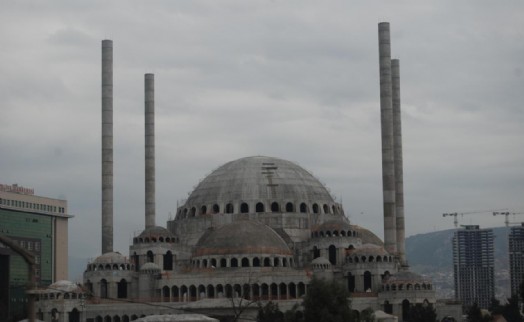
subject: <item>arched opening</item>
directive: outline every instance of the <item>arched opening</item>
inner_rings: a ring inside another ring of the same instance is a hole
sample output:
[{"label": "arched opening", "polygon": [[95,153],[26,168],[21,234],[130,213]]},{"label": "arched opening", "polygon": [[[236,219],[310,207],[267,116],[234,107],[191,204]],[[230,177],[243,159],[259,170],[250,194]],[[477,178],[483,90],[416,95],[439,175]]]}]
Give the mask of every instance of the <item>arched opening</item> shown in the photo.
[{"label": "arched opening", "polygon": [[329,214],[330,213],[329,208],[327,204],[324,204],[323,206],[323,210],[325,214]]},{"label": "arched opening", "polygon": [[305,284],[303,282],[299,282],[301,283],[298,283],[298,296],[301,297],[305,295],[306,291]]},{"label": "arched opening", "polygon": [[249,262],[248,258],[244,258],[246,257],[242,258],[241,262],[241,266],[244,267],[249,267]]},{"label": "arched opening", "polygon": [[409,314],[410,304],[409,300],[406,299],[402,301],[402,318],[405,322],[408,318]]},{"label": "arched opening", "polygon": [[307,205],[305,203],[301,203],[300,206],[300,212],[302,213],[306,213],[307,211]]},{"label": "arched opening", "polygon": [[226,297],[231,298],[233,297],[233,289],[231,285],[229,284],[227,284],[226,287]]},{"label": "arched opening", "polygon": [[108,285],[106,280],[104,279],[103,278],[100,282],[100,298],[108,298]]},{"label": "arched opening", "polygon": [[314,245],[313,252],[313,259],[315,259],[319,257],[320,257],[320,250],[315,246]]},{"label": "arched opening", "polygon": [[213,215],[214,214],[216,214],[220,212],[220,208],[218,204],[214,204],[212,208]]},{"label": "arched opening", "polygon": [[95,322],[103,322],[103,318],[100,316],[98,316],[95,318]]},{"label": "arched opening", "polygon": [[273,202],[271,205],[271,211],[274,212],[279,212],[280,210],[279,204],[277,202]]},{"label": "arched opening", "polygon": [[205,215],[207,212],[207,206],[203,205],[200,210],[200,214]]},{"label": "arched opening", "polygon": [[234,208],[232,204],[230,203],[229,202],[226,206],[225,212],[228,213],[232,213],[234,212]]},{"label": "arched opening", "polygon": [[366,293],[369,289],[369,292],[372,288],[372,277],[370,272],[369,271],[365,271],[367,272],[364,272],[364,291],[366,291]]},{"label": "arched opening", "polygon": [[117,315],[116,314],[113,318],[113,322],[121,322],[121,320],[119,316]]},{"label": "arched opening", "polygon": [[318,204],[314,203],[312,207],[313,211],[314,214],[318,214],[319,212],[319,208]]},{"label": "arched opening", "polygon": [[249,213],[249,207],[247,203],[242,203],[240,207],[240,212],[243,213]]},{"label": "arched opening", "polygon": [[330,264],[336,265],[337,261],[337,251],[335,246],[334,245],[330,245],[328,249],[329,253],[329,261],[332,263]]},{"label": "arched opening", "polygon": [[264,300],[268,300],[269,298],[269,288],[268,284],[264,283],[261,286],[261,299]]},{"label": "arched opening", "polygon": [[215,298],[215,290],[213,286],[214,285],[209,284],[207,287],[207,297],[210,298]]},{"label": "arched opening", "polygon": [[149,250],[147,253],[147,262],[149,262],[153,263],[154,261],[154,256],[153,252]]},{"label": "arched opening", "polygon": [[253,259],[253,267],[260,267],[260,259],[256,257]]},{"label": "arched opening", "polygon": [[250,298],[251,300],[251,288],[249,284],[244,284],[242,287],[242,297],[249,300]]},{"label": "arched opening", "polygon": [[219,297],[223,297],[224,295],[224,289],[223,285],[219,284],[216,287],[216,296]]},{"label": "arched opening", "polygon": [[196,213],[196,208],[194,207],[192,207],[190,211],[190,215],[191,217],[195,217]]},{"label": "arched opening", "polygon": [[212,258],[210,262],[211,263],[211,267],[214,268],[218,267],[217,266],[217,260],[214,258]]},{"label": "arched opening", "polygon": [[272,283],[270,287],[270,300],[273,299],[278,299],[278,287],[276,283]]},{"label": "arched opening", "polygon": [[233,288],[235,298],[241,297],[242,295],[242,290],[240,285],[239,284],[235,284]]},{"label": "arched opening", "polygon": [[173,256],[171,252],[172,251],[166,251],[168,252],[164,255],[163,256],[163,269],[167,271],[169,271],[173,270]]},{"label": "arched opening", "polygon": [[206,287],[203,285],[199,285],[198,288],[198,297],[199,299],[207,297],[206,296]]},{"label": "arched opening", "polygon": [[355,276],[350,273],[348,275],[348,291],[351,292],[355,292]]},{"label": "arched opening", "polygon": [[134,314],[131,316],[131,321],[137,320],[138,318],[138,316]]},{"label": "arched opening", "polygon": [[332,212],[333,214],[337,214],[338,213],[336,208],[334,204],[332,207]]},{"label": "arched opening", "polygon": [[280,261],[278,257],[275,257],[273,261],[273,266],[275,267],[279,267],[280,265]]},{"label": "arched opening", "polygon": [[127,282],[125,279],[121,279],[121,281],[117,283],[117,297],[120,298],[127,298]]},{"label": "arched opening", "polygon": [[231,261],[231,265],[229,266],[234,267],[238,267],[238,260],[236,258],[232,258]]},{"label": "arched opening", "polygon": [[260,202],[259,201],[256,205],[256,212],[259,213],[266,211],[264,209],[264,204]]},{"label": "arched opening", "polygon": [[270,259],[271,258],[266,257],[265,259],[264,257],[263,265],[264,263],[264,267],[269,267],[271,266]]},{"label": "arched opening", "polygon": [[294,207],[293,203],[289,202],[287,203],[286,204],[286,212],[294,212]]},{"label": "arched opening", "polygon": [[390,314],[394,313],[393,312],[393,306],[389,301],[385,301],[384,304],[384,312]]},{"label": "arched opening", "polygon": [[183,285],[182,285],[180,289],[181,296],[183,297],[182,301],[186,301],[188,296],[188,290],[187,286]]},{"label": "arched opening", "polygon": [[287,299],[287,285],[285,283],[281,283],[279,286],[280,294],[280,299]]},{"label": "arched opening", "polygon": [[255,300],[259,300],[260,298],[260,288],[258,284],[253,284],[251,287],[254,301]]},{"label": "arched opening", "polygon": [[111,322],[111,317],[107,315],[107,316],[104,317],[104,322]]},{"label": "arched opening", "polygon": [[136,252],[134,252],[134,254],[132,256],[132,261],[134,265],[135,269],[135,271],[138,271],[139,269],[139,254],[138,256]]},{"label": "arched opening", "polygon": [[177,286],[173,286],[172,289],[172,297],[173,295],[172,301],[178,302],[179,300],[179,296],[180,296],[179,292],[179,288]]},{"label": "arched opening", "polygon": [[76,308],[72,308],[74,309],[70,312],[69,313],[69,322],[80,322],[80,313]]},{"label": "arched opening", "polygon": [[189,293],[190,301],[195,301],[197,298],[197,291],[196,286],[192,285],[189,288]]},{"label": "arched opening", "polygon": [[170,288],[168,286],[164,286],[162,289],[162,292],[163,302],[169,302],[170,300]]},{"label": "arched opening", "polygon": [[129,322],[130,321],[129,316],[125,315],[123,315],[122,318],[122,322]]},{"label": "arched opening", "polygon": [[225,258],[221,258],[220,261],[220,267],[227,267],[227,260]]},{"label": "arched opening", "polygon": [[289,293],[289,297],[293,299],[297,298],[297,293],[296,284],[292,283],[291,282],[288,286]]}]

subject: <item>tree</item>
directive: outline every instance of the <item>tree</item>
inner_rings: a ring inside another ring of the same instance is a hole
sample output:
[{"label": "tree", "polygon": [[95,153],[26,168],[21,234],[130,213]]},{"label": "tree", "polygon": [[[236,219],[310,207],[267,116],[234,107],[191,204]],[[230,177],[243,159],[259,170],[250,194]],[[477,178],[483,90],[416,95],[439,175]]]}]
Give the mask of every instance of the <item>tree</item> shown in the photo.
[{"label": "tree", "polygon": [[304,322],[304,315],[303,311],[299,310],[300,305],[296,304],[291,308],[292,309],[286,311],[284,314],[284,321],[287,322]]},{"label": "tree", "polygon": [[518,298],[515,294],[513,296],[507,299],[507,302],[503,307],[502,313],[504,317],[507,321],[516,322],[521,322],[522,318],[519,311],[519,305]]},{"label": "tree", "polygon": [[328,282],[314,278],[308,286],[308,291],[304,299],[304,322],[351,322],[355,321],[350,307],[350,303],[348,299],[349,294],[345,287],[340,284],[333,281]]},{"label": "tree", "polygon": [[284,322],[284,314],[279,309],[278,304],[274,303],[270,300],[266,305],[262,306],[259,302],[259,308],[257,316],[257,322]]},{"label": "tree", "polygon": [[361,312],[360,315],[360,322],[373,322],[375,321],[375,317],[374,312],[372,308],[367,308]]},{"label": "tree", "polygon": [[437,321],[437,315],[435,310],[432,306],[428,305],[426,305],[417,304],[411,306],[409,311],[408,314],[407,321],[412,322],[433,322]]},{"label": "tree", "polygon": [[467,321],[470,322],[487,322],[491,321],[491,316],[487,315],[483,315],[480,308],[477,304],[478,303],[474,303],[473,305],[466,310],[467,317]]}]

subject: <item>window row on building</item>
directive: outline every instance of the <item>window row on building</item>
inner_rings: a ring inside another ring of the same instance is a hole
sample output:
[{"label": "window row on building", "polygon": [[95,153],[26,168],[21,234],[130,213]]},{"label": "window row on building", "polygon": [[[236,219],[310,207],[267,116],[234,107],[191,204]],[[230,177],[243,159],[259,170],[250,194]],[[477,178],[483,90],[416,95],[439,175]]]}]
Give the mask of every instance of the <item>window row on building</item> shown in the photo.
[{"label": "window row on building", "polygon": [[30,210],[34,210],[48,212],[52,212],[56,213],[65,214],[65,208],[46,204],[35,203],[17,200],[6,199],[4,198],[0,198],[0,205],[4,205],[9,207],[29,209]]},{"label": "window row on building", "polygon": [[254,212],[256,213],[275,212],[275,213],[279,212],[296,213],[294,212],[305,213],[312,212],[316,214],[320,213],[337,215],[342,213],[341,207],[337,205],[333,205],[323,204],[321,207],[318,203],[313,203],[310,208],[305,202],[300,203],[298,207],[292,202],[288,202],[282,205],[276,201],[267,206],[262,201],[255,204],[254,209],[250,209],[249,203],[243,202],[236,207],[233,203],[228,203],[221,209],[220,204],[215,204],[209,207],[205,204],[198,209],[197,207],[185,208],[180,208],[176,215],[183,218],[194,217],[198,215],[203,215],[224,213],[228,214],[239,213],[245,214]]},{"label": "window row on building", "polygon": [[275,257],[251,257],[235,258],[237,257],[229,258],[216,258],[200,259],[192,260],[192,266],[195,268],[225,268],[248,267],[294,267],[293,258],[290,256],[286,257],[282,256],[282,257],[277,256]]},{"label": "window row on building", "polygon": [[244,298],[250,300],[283,300],[300,298],[306,294],[307,285],[303,282],[295,283],[273,283],[269,284],[265,283],[257,284],[220,284],[214,285],[210,284],[206,286],[201,284],[188,286],[184,285],[171,287],[165,286],[157,290],[157,295],[160,295],[160,300],[164,302],[182,302],[195,301],[207,298]]},{"label": "window row on building", "polygon": [[361,237],[360,233],[356,231],[350,230],[344,231],[346,230],[337,230],[331,231],[327,230],[329,231],[316,231],[311,233],[311,237],[313,238],[334,237]]}]

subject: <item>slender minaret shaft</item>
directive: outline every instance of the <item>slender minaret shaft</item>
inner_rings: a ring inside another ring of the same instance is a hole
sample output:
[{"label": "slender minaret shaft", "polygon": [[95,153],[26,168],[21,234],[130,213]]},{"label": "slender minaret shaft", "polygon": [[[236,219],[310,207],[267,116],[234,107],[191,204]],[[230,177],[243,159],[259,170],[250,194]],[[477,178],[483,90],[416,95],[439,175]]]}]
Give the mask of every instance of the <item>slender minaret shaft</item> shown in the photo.
[{"label": "slender minaret shaft", "polygon": [[400,87],[400,83],[399,60],[394,58],[391,62],[392,88],[393,123],[394,149],[395,181],[395,204],[396,208],[395,212],[396,220],[396,227],[397,251],[402,265],[407,265],[405,253],[405,238],[404,215],[404,203],[403,180],[403,164],[402,141],[401,110]]},{"label": "slender minaret shaft", "polygon": [[113,44],[111,40],[103,40],[102,43],[102,254],[113,251]]},{"label": "slender minaret shaft", "polygon": [[154,74],[145,74],[145,223],[146,229],[155,226],[155,155],[154,120]]},{"label": "slender minaret shaft", "polygon": [[395,173],[393,143],[393,121],[392,98],[391,59],[391,51],[389,23],[383,22],[379,24],[379,55],[380,77],[380,98],[381,120],[382,158],[383,198],[384,226],[384,242],[386,250],[391,253],[396,254],[396,228],[395,205]]}]

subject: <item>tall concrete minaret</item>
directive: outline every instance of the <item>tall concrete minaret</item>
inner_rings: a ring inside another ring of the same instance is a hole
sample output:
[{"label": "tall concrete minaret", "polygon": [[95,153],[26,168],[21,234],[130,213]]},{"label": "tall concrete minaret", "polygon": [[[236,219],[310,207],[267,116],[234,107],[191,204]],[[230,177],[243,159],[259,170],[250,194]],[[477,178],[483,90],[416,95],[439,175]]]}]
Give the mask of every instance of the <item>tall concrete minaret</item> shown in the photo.
[{"label": "tall concrete minaret", "polygon": [[154,74],[145,74],[145,155],[145,228],[155,227],[155,149],[154,126]]},{"label": "tall concrete minaret", "polygon": [[112,40],[103,40],[102,43],[102,254],[108,253],[113,251],[113,45]]},{"label": "tall concrete minaret", "polygon": [[378,26],[379,32],[378,36],[379,40],[379,56],[380,78],[380,99],[381,121],[382,161],[383,201],[384,225],[384,244],[386,251],[392,254],[397,254],[396,222],[395,189],[394,141],[393,134],[392,82],[391,65],[391,53],[390,32],[389,23],[385,22],[381,22]]},{"label": "tall concrete minaret", "polygon": [[392,80],[392,95],[393,117],[394,154],[395,176],[395,205],[396,227],[397,251],[402,265],[406,266],[407,265],[405,253],[405,236],[404,213],[404,202],[403,179],[403,162],[402,139],[401,114],[400,83],[399,60],[394,58],[391,62]]}]

